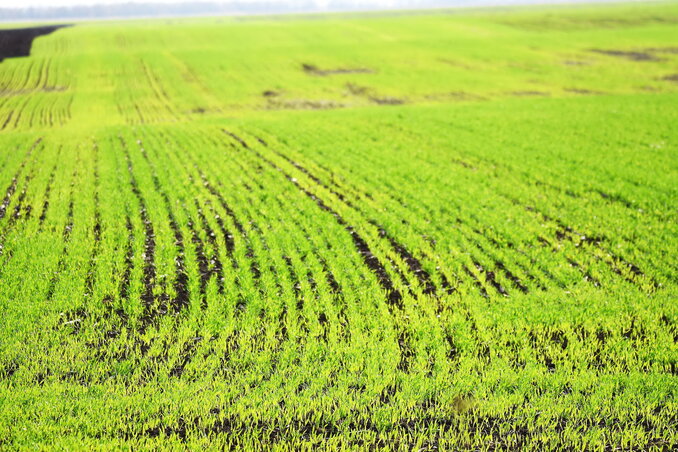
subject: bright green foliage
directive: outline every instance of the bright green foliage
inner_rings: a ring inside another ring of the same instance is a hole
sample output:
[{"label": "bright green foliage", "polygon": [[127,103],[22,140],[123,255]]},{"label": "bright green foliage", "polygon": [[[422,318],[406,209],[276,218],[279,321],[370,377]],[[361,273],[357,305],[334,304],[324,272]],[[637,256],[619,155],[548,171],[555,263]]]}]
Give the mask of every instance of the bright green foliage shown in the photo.
[{"label": "bright green foliage", "polygon": [[79,24],[35,40],[31,57],[4,60],[0,70],[0,448],[131,448],[398,449],[671,449],[677,446],[678,268],[678,6],[672,4],[402,14],[177,20]]}]

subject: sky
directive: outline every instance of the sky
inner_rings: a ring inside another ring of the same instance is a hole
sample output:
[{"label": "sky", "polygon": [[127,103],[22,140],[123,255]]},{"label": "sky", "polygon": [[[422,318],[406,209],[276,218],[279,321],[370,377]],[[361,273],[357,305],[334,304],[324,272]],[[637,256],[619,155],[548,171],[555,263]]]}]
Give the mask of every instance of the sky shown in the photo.
[{"label": "sky", "polygon": [[[190,0],[0,0],[0,8],[21,8],[39,6],[67,6],[93,4],[112,4],[116,3],[120,4],[133,2],[138,3],[184,3],[192,1]],[[395,6],[400,2],[397,0],[364,0],[359,3],[363,6],[367,6],[375,8],[387,8]],[[568,0],[543,0],[539,1],[531,0],[495,0],[491,3],[498,4],[535,3],[563,3]],[[252,3],[279,3],[282,5],[290,5],[294,0],[239,0],[237,1]],[[449,3],[449,6],[458,6],[464,4],[470,6],[474,3],[472,0],[443,0],[435,3]],[[313,1],[321,7],[327,4],[327,0],[315,0]],[[207,1],[223,3],[227,3],[229,0],[192,0],[194,1]],[[478,3],[489,3],[487,1]]]},{"label": "sky", "polygon": [[[16,8],[20,7],[41,6],[63,6],[84,5],[107,4],[142,3],[188,3],[192,1],[219,3],[227,3],[229,0],[0,0],[0,7]],[[388,0],[369,0],[370,3],[381,4],[387,4],[392,2]],[[283,4],[290,3],[290,0],[273,0],[270,2]],[[252,3],[262,2],[264,0],[239,0],[237,1]],[[322,1],[317,2],[322,4]]]},{"label": "sky", "polygon": [[[136,3],[188,3],[192,1],[201,2],[224,3],[228,3],[228,0],[0,0],[0,7],[15,8],[37,6],[65,6],[82,5],[105,4],[121,4],[133,2]],[[398,2],[393,0],[366,0],[362,3],[377,6],[388,7]],[[286,0],[238,0],[239,2],[256,3],[260,3],[264,2],[269,3],[291,4],[294,1]],[[322,5],[328,2],[321,0],[315,0],[315,3]],[[449,3],[456,3],[453,0]]]}]

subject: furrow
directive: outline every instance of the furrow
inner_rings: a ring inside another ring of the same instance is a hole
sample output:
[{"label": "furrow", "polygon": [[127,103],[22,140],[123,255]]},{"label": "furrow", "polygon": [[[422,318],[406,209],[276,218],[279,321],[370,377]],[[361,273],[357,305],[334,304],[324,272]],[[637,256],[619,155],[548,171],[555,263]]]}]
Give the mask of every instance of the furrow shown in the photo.
[{"label": "furrow", "polygon": [[11,182],[6,191],[2,203],[0,203],[0,221],[5,216],[12,197],[16,189],[17,183],[20,176],[28,161],[31,157],[35,149],[42,141],[42,137],[36,140],[29,149],[22,161],[18,169],[13,177]]},{"label": "furrow", "polygon": [[188,287],[188,275],[186,271],[185,256],[185,248],[183,235],[173,212],[173,206],[166,192],[163,188],[158,178],[155,166],[148,157],[147,153],[140,140],[136,140],[140,148],[140,152],[142,156],[147,163],[153,170],[152,179],[155,190],[159,193],[164,203],[166,213],[168,216],[169,224],[174,236],[174,245],[177,247],[175,259],[175,276],[173,285],[175,296],[170,302],[173,311],[176,315],[188,306],[190,299],[190,293]]},{"label": "furrow", "polygon": [[140,332],[142,333],[155,321],[160,312],[161,307],[155,307],[156,298],[154,294],[154,289],[156,273],[155,262],[155,237],[154,228],[149,216],[144,198],[140,191],[134,172],[128,148],[122,137],[119,137],[120,143],[125,154],[129,179],[131,190],[139,205],[139,214],[144,227],[145,234],[143,260],[144,258],[143,279],[143,284],[144,290],[141,296],[141,300],[144,306],[144,312],[141,317]]},{"label": "furrow", "polygon": [[41,231],[47,216],[47,212],[49,208],[50,201],[50,197],[55,177],[58,160],[61,154],[62,147],[60,145],[59,148],[57,159],[50,173],[43,198],[43,202],[41,212],[39,217],[40,231]]},{"label": "furrow", "polygon": [[[208,242],[213,249],[213,253],[210,259],[211,268],[209,269],[210,277],[215,275],[219,294],[224,294],[224,280],[223,267],[217,251],[219,247],[216,234],[211,228],[197,199],[195,201],[195,205],[202,228],[206,235]],[[227,244],[227,251],[229,254],[233,251],[231,246]],[[223,233],[223,221],[220,224]],[[227,230],[226,233],[228,235]]]}]

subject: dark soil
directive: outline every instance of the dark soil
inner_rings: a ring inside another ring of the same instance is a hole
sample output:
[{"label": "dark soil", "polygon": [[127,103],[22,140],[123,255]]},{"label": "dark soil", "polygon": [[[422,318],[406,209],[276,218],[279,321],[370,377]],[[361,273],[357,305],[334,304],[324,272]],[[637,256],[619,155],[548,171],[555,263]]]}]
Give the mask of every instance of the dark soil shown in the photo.
[{"label": "dark soil", "polygon": [[400,105],[406,102],[402,99],[397,98],[393,97],[370,97],[370,100],[374,103],[380,105]]},{"label": "dark soil", "polygon": [[348,83],[347,82],[346,87],[349,93],[354,95],[361,96],[369,94],[370,88],[363,86],[357,85],[352,83]]},{"label": "dark soil", "polygon": [[514,96],[522,97],[527,96],[549,96],[549,93],[540,91],[515,91],[508,93]]},{"label": "dark soil", "polygon": [[358,251],[367,267],[374,273],[380,284],[387,294],[387,301],[390,306],[394,306],[403,310],[402,295],[395,287],[389,275],[384,266],[377,256],[375,256],[367,243],[358,233],[352,225],[348,224],[346,220],[313,193],[309,191],[299,184],[297,180],[283,170],[273,162],[248,145],[243,139],[225,129],[221,130],[239,143],[246,149],[250,150],[257,156],[273,168],[281,173],[304,194],[312,200],[323,210],[331,214],[336,220],[350,235]]},{"label": "dark soil", "polygon": [[346,87],[349,93],[356,96],[366,97],[371,102],[380,105],[400,105],[406,102],[402,99],[393,97],[385,97],[379,96],[375,93],[373,89],[365,86],[362,86],[351,83],[347,83]]},{"label": "dark soil", "polygon": [[365,68],[344,68],[322,69],[314,65],[305,63],[301,65],[304,72],[310,75],[321,76],[335,75],[342,74],[357,74],[361,73],[366,74],[374,73],[373,69]]},{"label": "dark soil", "polygon": [[280,99],[274,99],[269,97],[268,103],[265,108],[272,110],[325,110],[343,108],[347,106],[344,104],[330,100],[290,99],[286,100]]},{"label": "dark soil", "polygon": [[658,47],[656,48],[650,48],[642,49],[646,52],[659,53],[671,54],[675,54],[678,55],[678,47]]},{"label": "dark soil", "polygon": [[633,61],[661,61],[661,59],[647,52],[643,51],[626,51],[610,49],[591,49],[591,51],[597,53],[606,55],[619,57],[629,59]]},{"label": "dark soil", "polygon": [[484,98],[475,94],[470,93],[461,91],[450,91],[452,92],[431,93],[426,95],[424,99],[431,100],[439,100],[446,101],[444,100],[461,101],[474,101],[483,100]]},{"label": "dark soil", "polygon": [[592,90],[575,88],[568,88],[564,90],[569,93],[585,95],[597,95],[606,94],[604,93],[605,92]]},{"label": "dark soil", "polygon": [[66,24],[54,25],[38,27],[14,29],[0,29],[0,63],[6,58],[29,56],[33,41],[37,37],[49,34],[60,28],[71,26]]},{"label": "dark soil", "polygon": [[400,256],[403,261],[407,264],[413,274],[417,277],[422,288],[425,294],[436,294],[436,288],[429,273],[424,269],[420,261],[401,243],[396,240],[386,232],[386,230],[375,222],[369,221],[379,229],[379,235],[387,240]]}]

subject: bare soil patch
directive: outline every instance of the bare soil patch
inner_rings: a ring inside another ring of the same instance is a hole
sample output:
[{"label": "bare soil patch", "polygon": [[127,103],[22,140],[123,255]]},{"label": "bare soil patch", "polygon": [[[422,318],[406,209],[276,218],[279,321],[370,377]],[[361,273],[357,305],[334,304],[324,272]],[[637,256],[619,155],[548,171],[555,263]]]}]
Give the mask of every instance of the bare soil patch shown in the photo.
[{"label": "bare soil patch", "polygon": [[528,90],[524,91],[515,91],[508,93],[511,95],[520,97],[533,96],[549,96],[551,95],[547,92],[537,91],[531,91]]},{"label": "bare soil patch", "polygon": [[404,99],[394,97],[386,96],[382,96],[376,93],[375,90],[369,87],[357,85],[353,83],[347,83],[346,87],[349,93],[356,96],[367,98],[371,102],[378,105],[400,105],[405,103]]},{"label": "bare soil patch", "polygon": [[564,62],[563,60],[563,64],[569,66],[590,66],[591,63],[587,62],[588,61],[574,60],[565,60]]},{"label": "bare soil patch", "polygon": [[55,25],[37,27],[0,30],[0,63],[6,58],[29,56],[33,41],[37,37],[49,34],[60,28],[71,26],[67,24]]},{"label": "bare soil patch", "polygon": [[655,56],[647,51],[627,51],[612,49],[591,49],[591,51],[597,53],[606,55],[619,57],[627,59],[634,61],[661,61],[662,59]]},{"label": "bare soil patch", "polygon": [[266,108],[272,110],[286,109],[299,110],[325,110],[343,108],[347,106],[345,104],[331,100],[327,100],[321,99],[317,100],[303,99],[273,99],[269,98]]},{"label": "bare soil patch", "polygon": [[565,91],[569,93],[579,94],[584,95],[598,95],[605,94],[604,92],[600,91],[586,89],[574,88],[566,88]]},{"label": "bare soil patch", "polygon": [[481,96],[474,94],[462,91],[452,91],[450,92],[436,93],[432,93],[425,96],[425,99],[430,100],[445,100],[468,101],[476,101],[486,99]]},{"label": "bare soil patch", "polygon": [[651,53],[656,53],[673,54],[678,55],[678,47],[656,47],[654,48],[649,48],[643,49],[643,51]]},{"label": "bare soil patch", "polygon": [[661,25],[675,25],[678,21],[673,17],[662,17],[651,14],[645,15],[641,14],[636,17],[619,16],[615,17],[570,17],[553,15],[554,17],[542,19],[518,20],[506,20],[498,22],[513,27],[533,31],[541,31],[539,32],[558,30],[586,30],[607,29],[635,27],[652,25],[656,24]]},{"label": "bare soil patch", "polygon": [[343,68],[321,69],[314,65],[306,63],[302,63],[302,68],[304,72],[310,75],[319,76],[325,76],[343,74],[365,74],[374,73],[374,70],[367,68],[360,67],[354,68]]},{"label": "bare soil patch", "polygon": [[369,99],[374,103],[380,105],[401,105],[405,103],[406,102],[402,99],[393,97],[370,97]]}]

